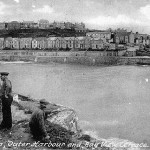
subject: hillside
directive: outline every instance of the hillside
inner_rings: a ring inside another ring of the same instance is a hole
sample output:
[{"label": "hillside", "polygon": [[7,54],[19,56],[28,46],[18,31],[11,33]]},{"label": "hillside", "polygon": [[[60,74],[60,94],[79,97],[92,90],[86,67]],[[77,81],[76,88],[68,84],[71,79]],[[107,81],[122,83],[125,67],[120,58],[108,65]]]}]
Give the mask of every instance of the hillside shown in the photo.
[{"label": "hillside", "polygon": [[8,37],[19,38],[30,37],[34,38],[35,37],[47,37],[51,36],[64,37],[81,36],[85,36],[86,33],[84,32],[78,32],[73,29],[17,29],[15,30],[0,30],[0,37],[6,37],[4,38]]}]

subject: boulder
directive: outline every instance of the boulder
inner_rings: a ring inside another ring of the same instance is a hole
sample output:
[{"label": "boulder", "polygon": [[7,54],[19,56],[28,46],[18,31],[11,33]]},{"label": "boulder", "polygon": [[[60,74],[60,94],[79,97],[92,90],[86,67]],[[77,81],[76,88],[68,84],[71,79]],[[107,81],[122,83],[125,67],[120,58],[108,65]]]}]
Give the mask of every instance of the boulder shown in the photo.
[{"label": "boulder", "polygon": [[[72,109],[59,105],[54,104],[49,102],[45,102],[46,104],[46,110],[50,111],[50,113],[47,120],[51,123],[57,124],[63,127],[68,130],[73,131],[71,132],[78,133],[79,131],[78,122],[78,118],[75,111]],[[24,115],[27,112],[31,113],[37,109],[39,109],[40,105],[40,101],[34,100],[29,101],[29,98],[27,98],[27,101],[23,100],[22,99],[21,95],[14,94],[13,101],[14,105],[19,106],[17,107],[21,109],[25,112]],[[16,109],[16,111],[13,112],[17,112],[12,116],[19,116],[15,118],[20,118]],[[29,119],[31,117],[25,117],[27,120],[27,118]],[[20,116],[25,116],[23,115],[22,115]],[[24,95],[23,98],[25,97]]]},{"label": "boulder", "polygon": [[[97,138],[92,137],[89,133],[83,132],[82,133],[78,125],[78,118],[75,111],[72,109],[59,105],[44,101],[45,105],[46,103],[46,107],[45,109],[50,112],[50,113],[46,122],[47,131],[50,135],[51,139],[50,140],[54,142],[59,141],[57,142],[62,141],[67,143],[73,140],[73,144],[75,145],[71,145],[73,149],[92,150],[90,149],[97,150],[146,150],[149,148],[142,148],[138,147],[137,143],[136,143],[121,139],[111,138],[107,139]],[[30,99],[31,98],[25,96],[21,97],[21,95],[14,94],[14,98],[12,108],[13,123],[19,123],[20,125],[20,122],[25,121],[25,126],[29,120],[33,111],[34,111],[40,107],[40,100],[36,100]]]}]

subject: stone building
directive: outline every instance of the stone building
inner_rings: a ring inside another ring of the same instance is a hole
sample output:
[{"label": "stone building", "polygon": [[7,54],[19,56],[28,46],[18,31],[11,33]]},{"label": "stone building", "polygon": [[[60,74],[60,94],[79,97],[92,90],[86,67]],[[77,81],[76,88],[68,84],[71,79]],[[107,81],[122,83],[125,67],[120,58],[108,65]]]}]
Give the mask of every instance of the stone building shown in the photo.
[{"label": "stone building", "polygon": [[39,28],[42,29],[48,29],[49,27],[49,21],[44,19],[40,19],[42,20],[39,20]]},{"label": "stone building", "polygon": [[7,26],[8,31],[9,30],[20,29],[21,27],[21,26],[20,22],[14,21],[12,21],[8,23]]},{"label": "stone building", "polygon": [[32,38],[20,38],[20,49],[26,49],[30,50],[32,47]]}]

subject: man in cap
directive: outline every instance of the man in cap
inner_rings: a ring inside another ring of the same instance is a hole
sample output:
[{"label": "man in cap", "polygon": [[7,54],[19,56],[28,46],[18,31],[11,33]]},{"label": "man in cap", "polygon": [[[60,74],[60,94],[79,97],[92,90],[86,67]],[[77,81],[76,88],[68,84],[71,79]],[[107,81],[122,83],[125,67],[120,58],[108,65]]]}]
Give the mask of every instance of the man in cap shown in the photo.
[{"label": "man in cap", "polygon": [[44,141],[49,139],[50,138],[47,133],[45,125],[45,120],[47,119],[47,115],[51,113],[51,111],[45,110],[44,110],[46,107],[45,99],[42,99],[40,102],[40,109],[38,109],[32,113],[32,114],[29,124],[30,129],[31,133],[32,134],[34,139],[39,140],[40,140]]},{"label": "man in cap", "polygon": [[12,93],[12,85],[10,79],[9,81],[7,77],[9,73],[7,72],[2,72],[0,73],[1,75],[2,84],[1,87],[1,93],[2,109],[3,119],[0,126],[0,129],[10,129],[12,126],[12,120],[11,109],[11,105],[13,100]]}]

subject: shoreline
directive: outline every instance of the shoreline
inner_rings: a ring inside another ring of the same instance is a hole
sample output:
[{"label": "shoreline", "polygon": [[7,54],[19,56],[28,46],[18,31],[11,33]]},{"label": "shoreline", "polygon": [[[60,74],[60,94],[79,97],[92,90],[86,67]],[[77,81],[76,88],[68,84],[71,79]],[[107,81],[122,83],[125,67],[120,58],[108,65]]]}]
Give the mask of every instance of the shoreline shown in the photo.
[{"label": "shoreline", "polygon": [[[136,143],[123,139],[114,138],[104,139],[99,137],[99,138],[92,137],[88,132],[82,131],[78,125],[78,132],[77,131],[76,133],[77,129],[74,125],[75,128],[69,128],[72,126],[68,125],[72,122],[72,120],[78,124],[78,119],[74,110],[61,105],[59,105],[47,102],[49,103],[49,107],[48,108],[50,109],[55,107],[56,110],[60,110],[61,112],[57,114],[55,114],[47,120],[55,126],[59,125],[60,129],[64,129],[65,127],[65,132],[68,133],[68,131],[72,131],[75,133],[73,137],[73,143],[75,143],[76,147],[76,149],[80,149],[85,148],[83,149],[88,150],[92,148],[95,150],[102,150],[100,149],[107,150],[131,150],[132,147],[132,150],[146,150],[150,148],[145,146],[149,146],[145,144],[147,143]],[[39,105],[38,100],[33,99],[27,96],[16,94],[14,94],[13,108],[12,111],[14,120],[14,126],[19,123],[19,124],[27,127],[27,124],[31,115],[31,114]],[[32,139],[32,143],[33,142],[35,141],[30,136],[26,137],[26,142],[27,142]],[[67,122],[63,119],[66,115],[68,124],[65,124],[64,126],[64,121]],[[72,111],[71,116],[65,113],[65,111]],[[20,116],[21,114],[21,118]]]},{"label": "shoreline", "polygon": [[102,55],[101,51],[94,51],[96,52],[88,51],[76,51],[70,52],[72,51],[64,52],[58,51],[54,52],[34,51],[23,51],[18,50],[14,51],[0,51],[0,61],[13,62],[18,61],[40,63],[52,63],[74,64],[92,66],[112,66],[117,65],[115,66],[122,65],[150,65],[150,57],[141,56],[131,57],[113,56],[108,56]]},{"label": "shoreline", "polygon": [[[116,140],[114,139],[116,138],[112,139],[114,141]],[[119,139],[116,139],[118,141],[119,143]],[[19,62],[17,61],[16,61],[17,63]],[[8,63],[9,63],[9,62],[8,61]],[[122,139],[122,141],[123,141],[123,140]]]}]

